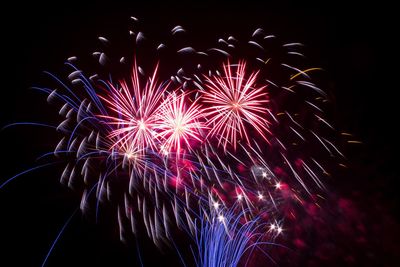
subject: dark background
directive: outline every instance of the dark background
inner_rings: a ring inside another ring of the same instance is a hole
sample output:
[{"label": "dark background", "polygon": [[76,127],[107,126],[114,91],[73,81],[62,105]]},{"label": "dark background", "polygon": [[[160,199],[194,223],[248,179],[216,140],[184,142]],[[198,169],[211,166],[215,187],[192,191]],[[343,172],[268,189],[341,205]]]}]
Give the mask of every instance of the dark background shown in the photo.
[{"label": "dark background", "polygon": [[[363,223],[371,233],[366,235],[367,248],[355,246],[356,261],[346,262],[347,266],[395,266],[399,264],[396,254],[400,254],[398,243],[399,233],[399,208],[398,177],[396,156],[398,113],[396,71],[398,50],[393,38],[396,34],[392,8],[384,3],[354,3],[350,6],[336,2],[315,4],[271,4],[267,2],[235,1],[231,3],[147,3],[132,1],[122,4],[113,1],[89,4],[59,1],[52,3],[25,4],[16,2],[1,11],[1,40],[2,44],[1,57],[3,68],[1,75],[0,114],[1,127],[9,123],[23,121],[58,121],[53,109],[48,106],[44,96],[29,89],[31,85],[45,84],[41,71],[48,70],[57,73],[68,56],[93,52],[98,36],[126,32],[127,28],[120,27],[129,24],[129,16],[135,16],[142,20],[146,32],[162,33],[179,24],[195,35],[196,40],[213,43],[224,33],[249,34],[257,27],[261,27],[285,40],[305,43],[307,49],[306,54],[315,64],[324,68],[329,75],[334,103],[334,121],[337,128],[354,134],[364,144],[349,147],[350,176],[338,178],[331,189],[354,204]],[[58,231],[79,204],[79,196],[59,184],[59,167],[55,167],[22,176],[0,190],[0,266],[40,266]],[[73,218],[49,259],[47,266],[138,266],[135,245],[127,246],[118,241],[118,232],[106,222],[96,224],[78,215]],[[22,127],[0,131],[1,162],[0,181],[4,181],[15,174],[32,166],[37,155],[52,149],[57,137],[51,130]],[[179,263],[176,255],[170,251],[161,253],[147,241],[141,240],[145,266],[175,266]],[[315,265],[335,266],[335,262],[316,261]],[[365,260],[359,260],[360,255],[365,255]]]}]

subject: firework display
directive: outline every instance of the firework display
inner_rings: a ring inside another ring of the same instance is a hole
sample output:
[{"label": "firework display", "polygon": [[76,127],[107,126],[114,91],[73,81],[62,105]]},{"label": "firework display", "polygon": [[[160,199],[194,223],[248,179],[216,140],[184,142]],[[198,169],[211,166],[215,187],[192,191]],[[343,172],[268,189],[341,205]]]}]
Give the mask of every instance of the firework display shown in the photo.
[{"label": "firework display", "polygon": [[[285,222],[294,222],[306,203],[312,203],[317,207],[324,198],[325,180],[330,178],[333,170],[345,160],[336,142],[336,132],[324,112],[329,101],[328,95],[316,81],[323,69],[309,66],[301,43],[286,43],[258,28],[245,40],[227,34],[210,48],[198,49],[195,44],[182,45],[186,30],[180,26],[173,27],[168,40],[157,43],[140,31],[140,24],[136,18],[132,18],[133,27],[129,32],[130,50],[122,57],[112,50],[112,41],[98,37],[105,50],[93,52],[93,69],[81,70],[77,57],[69,57],[66,63],[68,74],[64,77],[47,73],[56,83],[55,88],[35,87],[38,91],[48,94],[47,101],[58,108],[62,120],[55,129],[63,136],[52,152],[44,155],[45,163],[37,168],[57,162],[65,165],[60,177],[62,183],[82,193],[80,208],[83,212],[95,209],[95,218],[99,217],[103,201],[115,204],[121,240],[128,231],[138,236],[144,232],[160,249],[175,243],[174,232],[184,233],[191,237],[198,249],[194,251],[197,266],[246,266],[255,253],[262,255],[271,263],[275,262],[268,252],[274,246],[286,247],[284,242],[277,239],[292,227]],[[19,174],[0,185],[1,190]]]}]

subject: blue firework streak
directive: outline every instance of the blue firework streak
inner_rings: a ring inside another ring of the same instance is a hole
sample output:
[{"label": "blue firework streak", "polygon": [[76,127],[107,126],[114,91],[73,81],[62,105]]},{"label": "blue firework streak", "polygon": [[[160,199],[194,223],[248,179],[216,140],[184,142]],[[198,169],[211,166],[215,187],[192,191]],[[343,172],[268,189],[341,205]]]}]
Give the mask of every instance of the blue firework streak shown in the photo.
[{"label": "blue firework streak", "polygon": [[233,210],[226,210],[218,212],[213,212],[210,214],[206,214],[199,219],[199,230],[196,232],[195,239],[197,247],[197,255],[196,266],[201,267],[211,267],[238,266],[240,261],[246,261],[245,256],[250,257],[251,253],[245,253],[251,251],[255,248],[260,248],[265,245],[275,245],[270,242],[263,242],[265,237],[262,230],[266,227],[266,223],[258,217],[253,218],[248,221],[243,221],[245,212],[238,213]]}]

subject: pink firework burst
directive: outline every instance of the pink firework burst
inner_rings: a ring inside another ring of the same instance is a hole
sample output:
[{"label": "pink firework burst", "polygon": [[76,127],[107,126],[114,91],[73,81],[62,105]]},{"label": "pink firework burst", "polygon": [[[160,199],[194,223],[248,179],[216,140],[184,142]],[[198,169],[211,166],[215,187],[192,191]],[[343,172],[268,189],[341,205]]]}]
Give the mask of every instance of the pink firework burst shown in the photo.
[{"label": "pink firework burst", "polygon": [[249,144],[250,142],[248,130],[248,126],[252,127],[261,136],[268,142],[266,133],[269,133],[268,126],[269,122],[266,118],[268,113],[267,105],[268,99],[267,97],[266,86],[257,86],[256,83],[258,72],[253,72],[246,76],[246,62],[240,62],[237,64],[232,64],[228,63],[223,65],[223,76],[213,76],[209,77],[205,76],[207,88],[203,93],[203,102],[210,104],[210,106],[204,109],[208,119],[207,126],[212,126],[209,135],[217,136],[219,146],[221,143],[226,151],[228,143],[232,144],[235,151],[237,141],[244,138]]},{"label": "pink firework burst", "polygon": [[162,103],[162,97],[168,86],[157,82],[157,73],[158,65],[156,66],[152,76],[142,85],[139,78],[138,66],[135,61],[133,69],[130,83],[124,80],[119,82],[120,89],[110,83],[110,91],[107,97],[100,96],[102,100],[106,102],[109,109],[114,112],[114,115],[100,115],[99,117],[106,119],[105,123],[112,126],[113,129],[107,137],[111,140],[115,140],[110,147],[110,149],[117,148],[123,148],[132,147],[127,150],[137,150],[144,151],[147,147],[155,151],[158,141],[155,130],[155,126],[157,122],[157,114]]},{"label": "pink firework burst", "polygon": [[156,137],[164,141],[161,147],[162,152],[167,153],[171,151],[175,151],[178,158],[182,151],[183,143],[187,149],[191,150],[193,141],[202,141],[201,136],[201,129],[206,128],[201,121],[203,117],[200,106],[197,104],[197,100],[191,103],[190,104],[186,92],[179,95],[175,92],[169,95],[164,101],[160,109],[158,116],[157,132]]}]

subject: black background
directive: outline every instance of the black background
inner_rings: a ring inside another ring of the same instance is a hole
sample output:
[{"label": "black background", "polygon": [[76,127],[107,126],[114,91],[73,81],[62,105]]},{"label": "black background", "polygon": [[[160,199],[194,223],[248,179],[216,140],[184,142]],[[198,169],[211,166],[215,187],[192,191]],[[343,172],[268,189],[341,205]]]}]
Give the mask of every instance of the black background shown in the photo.
[{"label": "black background", "polygon": [[[335,191],[353,199],[371,222],[381,216],[389,219],[391,227],[384,227],[379,233],[385,236],[399,237],[398,224],[399,201],[396,153],[397,149],[398,94],[397,67],[394,16],[391,8],[383,3],[354,3],[350,6],[336,2],[313,4],[271,4],[267,2],[234,1],[227,3],[184,2],[180,3],[148,3],[132,1],[122,4],[113,1],[89,4],[57,1],[50,3],[25,4],[16,2],[7,8],[2,8],[1,57],[3,69],[1,76],[0,113],[1,127],[9,123],[23,121],[58,121],[54,110],[46,104],[45,97],[28,88],[43,82],[42,70],[59,71],[65,59],[73,55],[93,52],[97,36],[127,31],[120,26],[129,23],[129,16],[137,16],[149,32],[166,32],[178,24],[197,36],[195,40],[215,42],[222,33],[249,34],[259,26],[287,41],[303,42],[307,47],[307,55],[315,64],[323,67],[330,76],[335,109],[334,118],[337,128],[353,133],[364,144],[350,148],[349,159],[354,175],[345,179],[338,179]],[[55,167],[22,176],[0,190],[0,266],[40,266],[58,231],[79,204],[79,196],[59,184],[58,177],[59,168]],[[78,215],[73,218],[49,259],[47,266],[138,266],[135,248],[118,242],[118,232],[104,222],[96,225]],[[0,134],[1,161],[0,176],[1,182],[33,165],[37,155],[51,150],[57,138],[51,131],[27,127],[3,130]],[[169,251],[161,253],[149,243],[141,241],[145,266],[175,266],[179,263],[176,255]],[[395,253],[400,254],[399,247],[390,242],[384,242],[389,247],[377,248],[381,252],[374,255],[381,260],[370,262],[372,267],[379,261],[384,266],[396,266]],[[352,266],[362,266],[356,262]]]}]

